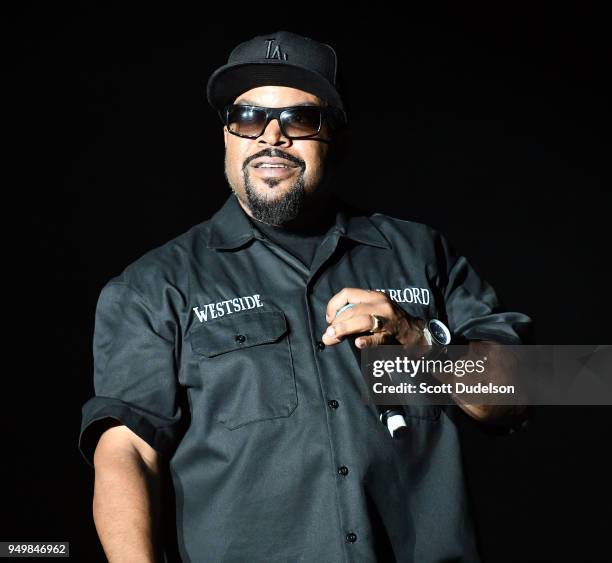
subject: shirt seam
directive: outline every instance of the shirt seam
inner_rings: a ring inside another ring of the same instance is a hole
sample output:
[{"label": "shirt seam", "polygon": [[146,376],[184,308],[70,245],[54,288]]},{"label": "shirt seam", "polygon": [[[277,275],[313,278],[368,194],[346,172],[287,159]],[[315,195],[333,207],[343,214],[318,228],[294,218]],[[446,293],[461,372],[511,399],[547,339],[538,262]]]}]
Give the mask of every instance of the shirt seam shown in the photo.
[{"label": "shirt seam", "polygon": [[125,281],[110,281],[106,287],[115,286],[123,286],[130,290],[139,297],[142,302],[141,304],[145,307],[147,311],[155,321],[156,329],[156,335],[163,340],[168,343],[174,345],[175,343],[174,341],[162,335],[158,329],[161,324],[156,312],[151,306],[149,302],[145,296],[138,290],[129,283]]}]

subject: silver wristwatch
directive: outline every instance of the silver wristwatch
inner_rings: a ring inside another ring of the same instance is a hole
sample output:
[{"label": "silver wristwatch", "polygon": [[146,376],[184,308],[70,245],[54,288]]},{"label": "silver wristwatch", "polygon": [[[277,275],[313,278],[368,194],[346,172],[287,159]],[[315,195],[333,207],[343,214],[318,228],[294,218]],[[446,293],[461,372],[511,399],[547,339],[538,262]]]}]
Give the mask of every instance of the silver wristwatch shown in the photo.
[{"label": "silver wristwatch", "polygon": [[436,356],[446,353],[447,347],[451,341],[451,335],[450,331],[446,325],[437,319],[431,319],[427,321],[422,329],[424,337],[428,345],[433,347],[427,357]]}]

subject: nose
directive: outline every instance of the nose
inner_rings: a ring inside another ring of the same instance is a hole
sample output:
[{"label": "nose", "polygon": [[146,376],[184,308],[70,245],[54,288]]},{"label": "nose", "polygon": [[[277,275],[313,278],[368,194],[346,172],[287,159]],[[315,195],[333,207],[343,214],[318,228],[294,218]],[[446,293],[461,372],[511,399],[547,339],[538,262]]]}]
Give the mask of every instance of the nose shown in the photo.
[{"label": "nose", "polygon": [[291,140],[283,134],[277,119],[271,119],[261,136],[258,139],[258,143],[261,144],[273,146],[291,146]]}]

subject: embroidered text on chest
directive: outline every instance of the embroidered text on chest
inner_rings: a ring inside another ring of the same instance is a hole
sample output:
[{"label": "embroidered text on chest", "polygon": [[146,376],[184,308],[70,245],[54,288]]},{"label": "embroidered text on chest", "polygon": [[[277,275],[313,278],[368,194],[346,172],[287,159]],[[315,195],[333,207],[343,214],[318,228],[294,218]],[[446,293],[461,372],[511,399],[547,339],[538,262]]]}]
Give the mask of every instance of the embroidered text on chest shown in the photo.
[{"label": "embroidered text on chest", "polygon": [[260,294],[254,294],[254,295],[239,297],[205,305],[201,308],[196,306],[192,309],[201,323],[213,319],[245,310],[264,306],[260,299]]},{"label": "embroidered text on chest", "polygon": [[429,305],[430,301],[430,294],[429,290],[425,288],[408,287],[403,289],[374,289],[376,290],[388,294],[391,300],[401,303],[416,303],[424,305]]}]

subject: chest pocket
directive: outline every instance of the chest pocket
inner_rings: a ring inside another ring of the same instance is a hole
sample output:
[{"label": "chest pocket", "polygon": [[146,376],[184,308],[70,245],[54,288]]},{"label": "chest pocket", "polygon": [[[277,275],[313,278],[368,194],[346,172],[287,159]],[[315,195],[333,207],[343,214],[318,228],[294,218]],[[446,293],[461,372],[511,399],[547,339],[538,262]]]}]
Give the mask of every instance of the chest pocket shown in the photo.
[{"label": "chest pocket", "polygon": [[290,416],[297,406],[297,396],[293,361],[285,315],[280,311],[253,311],[216,319],[200,326],[190,336],[191,348],[199,360],[204,381],[204,392],[208,394],[211,407],[215,413],[216,420],[232,430],[250,423]]}]

